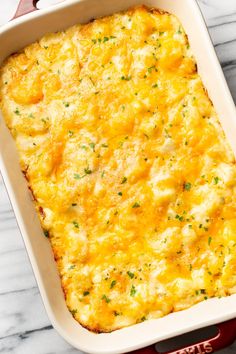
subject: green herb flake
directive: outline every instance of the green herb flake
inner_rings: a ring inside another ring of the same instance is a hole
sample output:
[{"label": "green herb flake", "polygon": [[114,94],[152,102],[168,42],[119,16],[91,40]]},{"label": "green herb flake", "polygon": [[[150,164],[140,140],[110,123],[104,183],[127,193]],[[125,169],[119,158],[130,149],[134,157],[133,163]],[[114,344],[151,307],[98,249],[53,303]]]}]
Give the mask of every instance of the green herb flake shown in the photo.
[{"label": "green herb flake", "polygon": [[112,301],[104,294],[101,299],[106,301],[106,303],[110,303]]},{"label": "green herb flake", "polygon": [[136,290],[135,286],[133,284],[130,291],[130,296],[134,297],[137,291]]},{"label": "green herb flake", "polygon": [[141,205],[137,202],[135,202],[132,206],[132,208],[139,208],[140,206]]},{"label": "green herb flake", "polygon": [[80,174],[75,173],[74,175],[74,179],[77,179],[78,180],[82,178],[80,175]]},{"label": "green herb flake", "polygon": [[177,219],[182,222],[183,220],[184,222],[184,217],[177,214],[175,217]]},{"label": "green herb flake", "polygon": [[20,115],[21,114],[18,108],[15,108],[17,109],[13,112],[17,115]]},{"label": "green herb flake", "polygon": [[214,177],[214,183],[216,186],[219,182],[219,177]]},{"label": "green herb flake", "polygon": [[108,146],[109,145],[105,144],[100,145],[105,148],[108,148]]},{"label": "green herb flake", "polygon": [[152,73],[153,69],[156,73],[158,71],[156,67],[154,66],[152,66],[147,69],[148,71],[148,73]]},{"label": "green herb flake", "polygon": [[180,26],[177,32],[178,34],[182,34],[182,31]]},{"label": "green herb flake", "polygon": [[118,195],[121,196],[124,194],[122,192],[118,192]]},{"label": "green herb flake", "polygon": [[121,80],[126,81],[130,81],[131,80],[131,76],[123,76],[122,75]]},{"label": "green herb flake", "polygon": [[44,236],[47,238],[49,238],[49,231],[47,230],[42,231],[44,232]]},{"label": "green herb flake", "polygon": [[71,310],[70,311],[73,316],[77,313],[77,310],[75,309]]},{"label": "green herb flake", "polygon": [[133,275],[135,274],[129,271],[127,271],[128,276],[132,279],[133,279],[135,275]]},{"label": "green herb flake", "polygon": [[93,170],[89,169],[89,167],[86,167],[84,170],[85,174],[88,175],[92,173],[92,171]]},{"label": "green herb flake", "polygon": [[83,294],[83,296],[87,296],[91,293],[88,291],[84,291]]},{"label": "green herb flake", "polygon": [[127,182],[127,178],[124,176],[122,180],[121,184],[125,184]]},{"label": "green herb flake", "polygon": [[69,129],[68,133],[71,138],[74,134],[74,132],[70,130]]},{"label": "green herb flake", "polygon": [[116,284],[116,280],[114,280],[111,282],[110,289],[112,289]]},{"label": "green herb flake", "polygon": [[79,228],[79,225],[77,221],[74,221],[72,222],[75,228]]},{"label": "green herb flake", "polygon": [[92,152],[95,152],[95,143],[91,143],[89,144],[90,148],[94,151]]},{"label": "green herb flake", "polygon": [[153,83],[152,88],[157,88],[158,86],[157,82],[156,84],[154,84]]},{"label": "green herb flake", "polygon": [[63,102],[64,106],[67,108],[71,105],[67,102]]},{"label": "green herb flake", "polygon": [[185,182],[184,185],[184,190],[189,191],[190,191],[192,186],[190,182]]},{"label": "green herb flake", "polygon": [[208,244],[210,247],[210,245],[212,241],[212,237],[209,237],[208,240]]}]

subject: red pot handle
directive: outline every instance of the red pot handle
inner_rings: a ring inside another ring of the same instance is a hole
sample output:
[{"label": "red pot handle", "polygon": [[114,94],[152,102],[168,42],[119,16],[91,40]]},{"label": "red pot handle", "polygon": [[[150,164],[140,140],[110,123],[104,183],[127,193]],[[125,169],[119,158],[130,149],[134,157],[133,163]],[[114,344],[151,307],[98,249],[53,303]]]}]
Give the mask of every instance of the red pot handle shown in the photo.
[{"label": "red pot handle", "polygon": [[20,0],[20,1],[15,14],[13,18],[14,19],[37,10],[36,5],[36,4],[38,0]]},{"label": "red pot handle", "polygon": [[[218,334],[214,337],[204,341],[196,343],[190,346],[184,348],[180,348],[176,350],[168,352],[162,354],[203,354],[214,353],[214,352],[229,346],[236,340],[236,319],[216,325],[218,329]],[[160,354],[156,350],[154,345],[146,348],[134,351],[129,354]]]}]

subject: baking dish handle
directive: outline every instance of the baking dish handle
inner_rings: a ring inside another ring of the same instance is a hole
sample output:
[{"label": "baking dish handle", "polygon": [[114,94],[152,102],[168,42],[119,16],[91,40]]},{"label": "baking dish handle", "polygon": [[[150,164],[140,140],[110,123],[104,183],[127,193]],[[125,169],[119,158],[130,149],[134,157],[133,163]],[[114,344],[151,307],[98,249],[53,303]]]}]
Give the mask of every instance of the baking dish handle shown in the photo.
[{"label": "baking dish handle", "polygon": [[234,319],[215,326],[218,328],[218,333],[215,337],[199,342],[187,347],[178,349],[164,353],[160,353],[155,350],[155,345],[149,347],[134,351],[130,354],[201,354],[214,353],[214,352],[224,348],[231,345],[236,339],[236,319]]},{"label": "baking dish handle", "polygon": [[11,19],[14,19],[37,10],[36,5],[37,1],[33,0],[20,0],[20,1],[15,14],[13,18]]}]

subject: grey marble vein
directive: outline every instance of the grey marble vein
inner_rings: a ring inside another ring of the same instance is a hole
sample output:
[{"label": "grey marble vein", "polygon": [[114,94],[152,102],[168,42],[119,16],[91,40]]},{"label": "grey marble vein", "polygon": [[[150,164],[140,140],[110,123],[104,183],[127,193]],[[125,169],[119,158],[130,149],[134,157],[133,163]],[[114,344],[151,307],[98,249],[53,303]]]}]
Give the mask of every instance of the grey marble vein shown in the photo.
[{"label": "grey marble vein", "polygon": [[[52,327],[44,308],[40,296],[24,246],[4,185],[0,176],[0,354],[83,354],[73,348],[62,339]],[[236,102],[236,0],[197,0],[200,6],[205,18],[214,44],[235,102]],[[6,22],[12,17],[17,5],[18,0],[8,0],[6,1],[0,1],[0,25]],[[236,344],[228,348],[219,352],[219,354],[236,354]]]}]

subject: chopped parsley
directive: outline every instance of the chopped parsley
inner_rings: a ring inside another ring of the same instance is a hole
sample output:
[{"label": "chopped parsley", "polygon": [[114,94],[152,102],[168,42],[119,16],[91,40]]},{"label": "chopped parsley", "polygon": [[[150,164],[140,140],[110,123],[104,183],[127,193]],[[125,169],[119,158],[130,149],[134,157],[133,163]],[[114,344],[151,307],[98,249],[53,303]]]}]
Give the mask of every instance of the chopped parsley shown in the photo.
[{"label": "chopped parsley", "polygon": [[90,143],[89,145],[93,151],[94,153],[95,151],[95,144],[94,143]]},{"label": "chopped parsley", "polygon": [[182,222],[183,220],[184,222],[184,217],[177,214],[175,217],[177,219]]},{"label": "chopped parsley", "polygon": [[75,308],[74,310],[70,310],[71,314],[74,316],[77,312],[77,310]]},{"label": "chopped parsley", "polygon": [[127,271],[128,276],[132,279],[133,279],[135,275],[133,275],[135,274],[129,271]]},{"label": "chopped parsley", "polygon": [[87,296],[91,293],[88,291],[84,291],[83,294],[83,296]]},{"label": "chopped parsley", "polygon": [[124,194],[122,192],[118,192],[118,195],[121,196]]},{"label": "chopped parsley", "polygon": [[139,208],[140,206],[141,205],[137,202],[135,202],[132,206],[132,208]]},{"label": "chopped parsley", "polygon": [[73,224],[75,228],[79,228],[79,225],[77,221],[73,221]]},{"label": "chopped parsley", "polygon": [[112,301],[104,294],[101,299],[106,301],[106,303],[108,303]]},{"label": "chopped parsley", "polygon": [[88,175],[92,173],[92,171],[93,170],[89,169],[89,167],[86,167],[84,170],[85,174]]},{"label": "chopped parsley", "polygon": [[67,102],[63,102],[64,106],[67,108],[71,105]]},{"label": "chopped parsley", "polygon": [[104,143],[101,145],[101,146],[105,148],[108,148],[108,145]]},{"label": "chopped parsley", "polygon": [[189,191],[190,191],[192,186],[190,182],[185,182],[184,185],[184,190]]},{"label": "chopped parsley", "polygon": [[148,68],[148,73],[152,73],[153,69],[156,73],[158,71],[156,67],[154,66],[152,66]]},{"label": "chopped parsley", "polygon": [[78,180],[82,178],[80,175],[80,174],[75,173],[74,175],[74,179],[77,179]]},{"label": "chopped parsley", "polygon": [[13,112],[17,115],[20,115],[21,114],[19,110],[19,108],[15,108],[17,109]]},{"label": "chopped parsley", "polygon": [[44,236],[48,238],[49,238],[49,231],[45,230],[42,232],[44,232]]},{"label": "chopped parsley", "polygon": [[70,137],[73,136],[74,132],[70,130],[69,129],[68,133]]},{"label": "chopped parsley", "polygon": [[131,76],[123,76],[122,75],[121,80],[126,81],[130,81],[131,80]]},{"label": "chopped parsley", "polygon": [[136,290],[135,286],[133,284],[130,291],[130,296],[134,297],[137,291]]},{"label": "chopped parsley", "polygon": [[212,237],[209,237],[208,240],[208,244],[210,247],[210,245],[212,241]]},{"label": "chopped parsley", "polygon": [[219,182],[219,177],[214,177],[214,183],[216,186]]},{"label": "chopped parsley", "polygon": [[177,32],[178,34],[182,34],[182,31],[180,26]]},{"label": "chopped parsley", "polygon": [[110,289],[112,289],[116,284],[116,280],[114,280],[111,282]]},{"label": "chopped parsley", "polygon": [[127,182],[127,178],[124,176],[122,180],[121,184],[123,184]]},{"label": "chopped parsley", "polygon": [[111,36],[109,37],[105,36],[102,40],[102,38],[94,39],[92,39],[92,41],[95,45],[97,42],[99,43],[103,42],[104,43],[108,42],[110,39],[116,39],[116,37],[115,36]]}]

